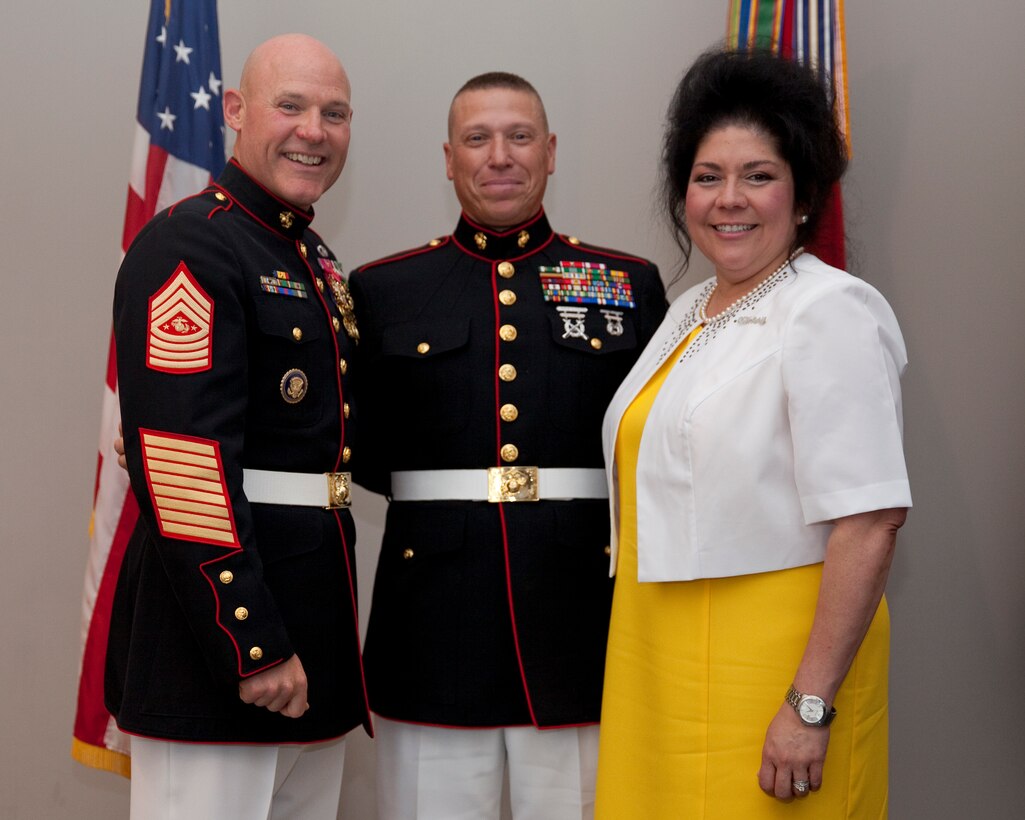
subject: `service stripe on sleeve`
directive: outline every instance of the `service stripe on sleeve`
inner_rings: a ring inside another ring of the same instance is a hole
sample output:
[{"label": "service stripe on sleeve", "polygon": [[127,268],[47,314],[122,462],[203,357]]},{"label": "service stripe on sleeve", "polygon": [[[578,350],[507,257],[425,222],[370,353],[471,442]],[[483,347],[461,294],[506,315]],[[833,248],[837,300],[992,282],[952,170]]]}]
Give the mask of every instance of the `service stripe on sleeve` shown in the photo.
[{"label": "service stripe on sleeve", "polygon": [[170,537],[231,547],[240,547],[230,504],[217,441],[184,437],[143,429],[140,433],[146,478],[161,534]]}]

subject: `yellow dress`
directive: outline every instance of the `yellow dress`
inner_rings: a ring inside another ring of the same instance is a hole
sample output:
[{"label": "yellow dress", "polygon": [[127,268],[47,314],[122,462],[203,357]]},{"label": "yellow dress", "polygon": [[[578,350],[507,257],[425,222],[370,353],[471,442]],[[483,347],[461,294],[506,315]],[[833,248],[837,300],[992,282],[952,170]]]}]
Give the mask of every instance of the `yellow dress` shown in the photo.
[{"label": "yellow dress", "polygon": [[680,352],[700,330],[688,337],[642,390],[623,417],[616,444],[620,505],[619,552],[607,658],[600,733],[596,818],[600,820],[755,820],[761,818],[885,818],[887,813],[887,695],[889,620],[884,599],[836,699],[837,718],[832,722],[821,791],[785,804],[761,792],[757,780],[765,731],[778,710],[802,656],[816,606],[822,564],[751,575],[677,582],[637,583],[636,472],[640,436],[655,397]]}]

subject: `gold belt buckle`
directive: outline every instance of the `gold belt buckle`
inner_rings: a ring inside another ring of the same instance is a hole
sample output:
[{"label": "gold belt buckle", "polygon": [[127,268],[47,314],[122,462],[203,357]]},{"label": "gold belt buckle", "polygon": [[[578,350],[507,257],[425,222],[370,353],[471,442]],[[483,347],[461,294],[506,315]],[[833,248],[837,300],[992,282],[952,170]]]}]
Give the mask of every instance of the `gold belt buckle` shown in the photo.
[{"label": "gold belt buckle", "polygon": [[488,469],[488,501],[492,503],[529,501],[539,501],[538,480],[538,468],[527,466],[508,466],[506,467],[492,467]]},{"label": "gold belt buckle", "polygon": [[324,473],[327,480],[328,498],[328,504],[324,509],[330,510],[348,508],[351,504],[351,473],[344,472],[340,473]]}]

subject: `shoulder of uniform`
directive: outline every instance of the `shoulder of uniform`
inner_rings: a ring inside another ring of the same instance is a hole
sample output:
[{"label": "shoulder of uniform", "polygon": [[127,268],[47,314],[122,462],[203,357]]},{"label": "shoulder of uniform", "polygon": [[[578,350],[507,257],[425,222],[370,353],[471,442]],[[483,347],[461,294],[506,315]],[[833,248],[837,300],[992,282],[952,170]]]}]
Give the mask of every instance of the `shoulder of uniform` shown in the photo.
[{"label": "shoulder of uniform", "polygon": [[447,246],[451,243],[451,236],[435,237],[423,245],[393,254],[359,266],[353,270],[353,273],[359,273],[416,258]]},{"label": "shoulder of uniform", "polygon": [[638,265],[656,270],[655,264],[648,259],[626,252],[585,242],[573,235],[565,234],[557,234],[558,238],[564,243],[573,248],[579,249],[588,253]]},{"label": "shoulder of uniform", "polygon": [[224,191],[215,185],[211,185],[202,191],[179,200],[168,209],[168,215],[171,216],[177,213],[188,213],[212,218],[216,215],[230,211],[234,205],[232,198]]}]

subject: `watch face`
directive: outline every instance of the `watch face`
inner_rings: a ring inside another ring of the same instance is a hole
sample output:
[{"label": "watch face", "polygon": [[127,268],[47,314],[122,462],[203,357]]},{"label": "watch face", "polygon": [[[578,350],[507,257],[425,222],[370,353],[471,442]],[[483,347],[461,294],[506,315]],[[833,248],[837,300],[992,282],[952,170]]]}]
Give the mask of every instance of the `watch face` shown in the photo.
[{"label": "watch face", "polygon": [[801,701],[799,705],[799,714],[801,718],[805,723],[816,724],[820,722],[824,716],[825,712],[825,705],[823,700],[817,697],[811,696],[806,696]]}]

